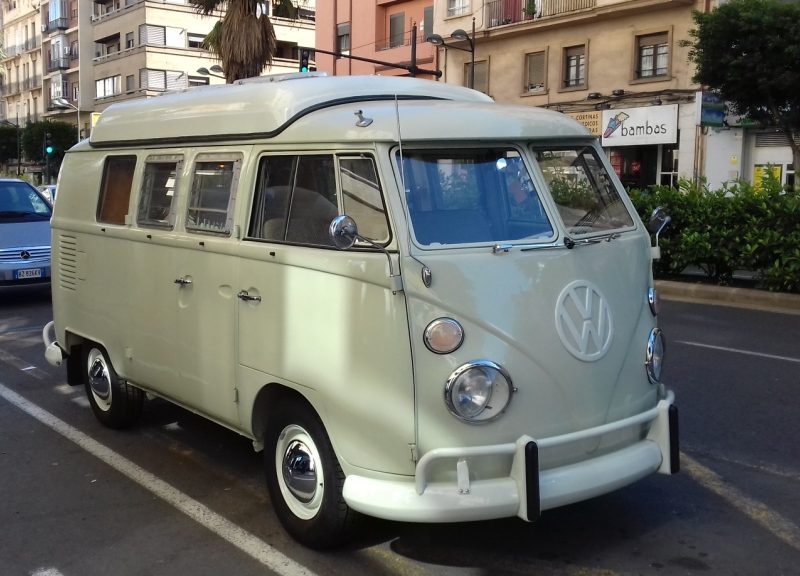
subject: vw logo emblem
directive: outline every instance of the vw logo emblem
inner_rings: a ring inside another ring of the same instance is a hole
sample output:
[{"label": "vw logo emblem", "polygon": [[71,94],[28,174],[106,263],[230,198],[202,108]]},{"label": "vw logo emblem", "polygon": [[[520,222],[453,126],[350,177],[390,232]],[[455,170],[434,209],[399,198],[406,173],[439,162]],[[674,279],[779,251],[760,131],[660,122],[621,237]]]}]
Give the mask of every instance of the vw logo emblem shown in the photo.
[{"label": "vw logo emblem", "polygon": [[589,281],[577,280],[566,286],[559,296],[556,306],[556,328],[562,342],[566,349],[578,359],[589,362],[599,360],[608,352],[613,336],[613,323],[607,300],[598,288]]},{"label": "vw logo emblem", "polygon": [[26,260],[30,259],[31,255],[27,250],[23,250],[20,254],[20,256],[22,260]]}]

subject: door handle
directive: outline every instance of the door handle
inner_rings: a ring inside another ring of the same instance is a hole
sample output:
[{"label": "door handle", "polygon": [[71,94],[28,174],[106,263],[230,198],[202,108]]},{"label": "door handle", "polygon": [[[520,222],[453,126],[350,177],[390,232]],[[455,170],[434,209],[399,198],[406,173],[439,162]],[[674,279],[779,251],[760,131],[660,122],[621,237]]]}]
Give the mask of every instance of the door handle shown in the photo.
[{"label": "door handle", "polygon": [[191,285],[192,283],[192,279],[187,277],[181,277],[174,280],[174,283],[179,285],[182,286]]},{"label": "door handle", "polygon": [[251,302],[261,302],[261,296],[252,296],[245,290],[241,290],[237,295],[238,298],[244,301]]}]

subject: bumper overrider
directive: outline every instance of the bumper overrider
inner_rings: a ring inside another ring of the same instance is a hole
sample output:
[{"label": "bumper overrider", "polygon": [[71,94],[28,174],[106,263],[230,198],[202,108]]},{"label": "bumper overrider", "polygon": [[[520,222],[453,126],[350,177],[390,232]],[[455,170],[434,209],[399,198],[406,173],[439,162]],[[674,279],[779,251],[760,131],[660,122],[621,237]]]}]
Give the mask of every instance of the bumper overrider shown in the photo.
[{"label": "bumper overrider", "polygon": [[[390,520],[416,522],[455,522],[484,520],[516,516],[528,521],[536,520],[542,511],[591,498],[621,488],[655,472],[673,474],[679,470],[678,415],[672,391],[653,408],[628,418],[600,426],[550,438],[535,439],[525,435],[513,443],[461,448],[440,448],[429,451],[418,461],[414,481],[377,479],[351,474],[346,479],[343,491],[345,500],[350,507],[365,514]],[[538,452],[646,425],[650,426],[645,438],[624,448],[579,462],[540,471]],[[510,476],[477,480],[470,480],[469,463],[471,459],[513,456]],[[456,471],[456,482],[430,482],[429,477],[433,463],[443,460],[452,462]]]}]

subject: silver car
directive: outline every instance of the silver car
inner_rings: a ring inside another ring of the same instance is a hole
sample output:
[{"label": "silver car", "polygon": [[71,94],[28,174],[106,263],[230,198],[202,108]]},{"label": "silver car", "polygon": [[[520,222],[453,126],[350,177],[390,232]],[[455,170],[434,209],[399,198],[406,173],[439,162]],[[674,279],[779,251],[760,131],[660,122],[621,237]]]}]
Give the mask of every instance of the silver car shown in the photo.
[{"label": "silver car", "polygon": [[49,284],[51,273],[51,233],[50,229],[51,207],[49,203],[41,193],[25,181],[14,179],[0,179],[0,287]]}]

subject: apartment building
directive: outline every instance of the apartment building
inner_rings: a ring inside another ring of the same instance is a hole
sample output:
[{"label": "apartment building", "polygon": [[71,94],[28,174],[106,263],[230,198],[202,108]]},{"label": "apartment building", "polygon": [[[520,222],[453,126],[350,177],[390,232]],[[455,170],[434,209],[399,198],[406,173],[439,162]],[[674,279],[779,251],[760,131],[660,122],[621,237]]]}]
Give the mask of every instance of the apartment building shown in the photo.
[{"label": "apartment building", "polygon": [[[14,123],[18,114],[22,124],[49,118],[78,124],[83,137],[87,136],[92,124],[93,113],[101,112],[111,104],[128,99],[157,96],[165,91],[212,83],[224,83],[224,77],[209,70],[217,62],[200,44],[219,18],[199,16],[186,0],[2,0],[5,78],[2,89],[4,117]],[[269,0],[262,4],[275,27],[278,44],[275,59],[266,73],[296,72],[298,68],[298,46],[312,46],[315,38],[315,0],[297,0],[298,11],[290,16]]]},{"label": "apartment building", "polygon": [[[782,136],[774,131],[743,126],[725,112],[725,106],[692,81],[694,71],[681,40],[690,40],[689,30],[693,28],[692,10],[711,10],[719,0],[428,0],[333,0],[318,10],[317,47],[384,60],[407,62],[411,52],[407,30],[415,23],[423,40],[434,34],[433,55],[418,45],[416,51],[441,71],[441,81],[475,87],[500,102],[551,108],[573,116],[598,136],[620,178],[626,186],[643,187],[654,184],[676,184],[681,177],[691,180],[705,179],[712,188],[740,178],[757,183],[769,166],[785,184],[794,180],[791,151]],[[317,54],[317,68],[332,74],[405,74],[382,66]]]},{"label": "apartment building", "polygon": [[[317,5],[317,23],[316,48],[342,55],[341,57],[316,51],[316,69],[332,75],[411,75],[408,69],[397,67],[391,65],[410,66],[414,64],[419,68],[428,71],[438,69],[437,52],[434,46],[426,41],[434,26],[434,0],[328,0]],[[415,75],[421,78],[436,78],[423,72]],[[363,58],[379,62],[367,62],[356,58]]]}]

